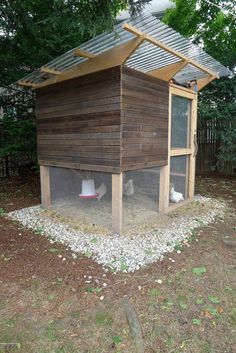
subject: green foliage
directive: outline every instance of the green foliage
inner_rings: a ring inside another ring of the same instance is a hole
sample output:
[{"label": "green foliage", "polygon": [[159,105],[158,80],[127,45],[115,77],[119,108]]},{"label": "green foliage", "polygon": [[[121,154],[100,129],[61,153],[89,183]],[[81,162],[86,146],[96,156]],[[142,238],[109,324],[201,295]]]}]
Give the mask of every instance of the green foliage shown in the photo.
[{"label": "green foliage", "polygon": [[102,290],[102,288],[96,287],[97,288],[87,287],[86,290],[87,293],[94,293],[99,294]]},{"label": "green foliage", "polygon": [[172,0],[175,4],[175,8],[171,8],[166,11],[165,22],[180,33],[187,37],[193,36],[195,42],[202,44],[207,52],[225,65],[233,69],[236,63],[236,14],[235,1],[229,0],[227,3],[222,0],[214,0],[215,6],[206,1],[192,0]]},{"label": "green foliage", "polygon": [[55,248],[50,248],[49,247],[48,252],[53,253],[58,253],[59,251],[59,249]]},{"label": "green foliage", "polygon": [[0,96],[0,105],[3,109],[4,114],[1,123],[1,133],[0,156],[12,155],[16,155],[20,152],[30,152],[32,160],[36,160],[36,130],[34,114],[34,105],[32,92],[16,88],[8,88],[3,90]]},{"label": "green foliage", "polygon": [[200,324],[202,323],[200,319],[193,318],[192,321],[193,324],[198,326],[202,325]]},{"label": "green foliage", "polygon": [[215,129],[215,133],[214,131],[216,141],[219,141],[218,160],[216,167],[220,167],[222,161],[227,162],[236,161],[236,90],[236,74],[232,78],[221,78],[220,80],[212,82],[210,85],[199,94],[199,124],[204,126],[204,121],[212,122]]},{"label": "green foliage", "polygon": [[1,147],[0,148],[0,156],[11,155],[17,155],[19,151],[27,151],[31,152],[34,159],[36,159],[36,130],[35,121],[31,119],[14,121],[14,119],[4,119],[3,122],[4,139],[8,142]]},{"label": "green foliage", "polygon": [[77,46],[103,31],[112,29],[117,15],[121,10],[128,9],[133,16],[150,0],[116,0],[112,1],[88,0],[55,0],[51,1],[39,0],[17,0],[13,1],[1,0],[0,11],[0,80],[1,84],[0,97],[0,107],[3,107],[4,114],[3,125],[5,145],[0,147],[0,156],[10,154],[16,154],[20,151],[30,151],[36,159],[36,135],[34,105],[34,95],[27,89],[13,87],[14,82],[56,57]]},{"label": "green foliage", "polygon": [[5,212],[4,208],[0,208],[0,216],[4,216],[6,212]]},{"label": "green foliage", "polygon": [[210,301],[215,304],[216,304],[220,303],[220,299],[218,297],[212,296],[208,296],[209,301]]},{"label": "green foliage", "polygon": [[120,336],[114,336],[113,338],[113,342],[116,344],[118,344],[122,342],[123,340],[124,339]]},{"label": "green foliage", "polygon": [[113,321],[112,316],[105,312],[98,312],[96,315],[95,320],[96,324],[100,326],[109,325],[111,325]]},{"label": "green foliage", "polygon": [[227,162],[236,161],[236,77],[235,73],[236,67],[236,14],[235,1],[231,0],[226,2],[222,0],[215,0],[211,2],[195,0],[171,0],[175,3],[175,7],[167,10],[164,20],[168,25],[185,36],[193,38],[195,42],[203,47],[205,51],[233,71],[231,78],[222,78],[209,84],[204,90],[199,93],[199,120],[200,127],[204,128],[204,121],[210,121],[214,122],[215,130],[215,139],[220,142],[217,156],[218,160],[217,165],[212,167],[220,167],[222,161]]},{"label": "green foliage", "polygon": [[206,268],[204,267],[195,267],[197,268],[193,268],[192,271],[192,272],[198,276],[200,276],[202,275],[206,272]]},{"label": "green foliage", "polygon": [[144,4],[148,3],[151,0],[116,0],[112,1],[88,0],[55,0],[51,1],[39,0],[16,0],[14,1],[2,0],[0,8],[0,27],[2,34],[0,44],[0,60],[2,68],[1,73],[1,84],[7,85],[18,79],[52,59],[98,34],[113,27],[116,16],[121,10],[128,9],[134,14],[141,10]]},{"label": "green foliage", "polygon": [[196,304],[200,305],[204,303],[204,299],[202,298],[197,298],[195,302],[196,302]]}]

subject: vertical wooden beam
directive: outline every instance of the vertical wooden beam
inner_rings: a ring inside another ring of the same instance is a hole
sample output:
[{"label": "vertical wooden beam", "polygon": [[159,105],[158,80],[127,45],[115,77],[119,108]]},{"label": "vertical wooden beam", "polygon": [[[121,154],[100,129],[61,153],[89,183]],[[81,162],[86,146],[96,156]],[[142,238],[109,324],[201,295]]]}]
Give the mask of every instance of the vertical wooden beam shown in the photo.
[{"label": "vertical wooden beam", "polygon": [[189,172],[189,197],[192,198],[194,197],[195,181],[195,164],[196,158],[195,154],[194,135],[196,135],[197,131],[197,95],[192,101],[192,107],[191,126],[191,154],[189,158],[190,158]]},{"label": "vertical wooden beam", "polygon": [[189,197],[189,175],[190,159],[190,155],[185,155],[186,159],[186,174],[185,189],[185,199],[188,199]]},{"label": "vertical wooden beam", "polygon": [[169,184],[170,174],[169,165],[165,166],[160,168],[160,174],[159,193],[159,214],[166,213],[169,206]]},{"label": "vertical wooden beam", "polygon": [[123,185],[123,173],[119,173],[121,174],[112,174],[112,229],[115,234],[117,234],[121,235],[122,231],[122,197],[123,191],[122,193]]},{"label": "vertical wooden beam", "polygon": [[50,186],[50,182],[49,167],[47,166],[40,166],[40,172],[41,190],[41,201],[42,207],[46,208],[50,207],[51,203],[51,197]]},{"label": "vertical wooden beam", "polygon": [[171,143],[171,125],[172,105],[172,98],[171,89],[169,89],[169,103],[168,124],[168,156],[167,161],[168,159],[168,164],[160,169],[160,175],[159,196],[159,212],[162,213],[166,213],[168,212],[169,204],[170,181],[170,173]]}]

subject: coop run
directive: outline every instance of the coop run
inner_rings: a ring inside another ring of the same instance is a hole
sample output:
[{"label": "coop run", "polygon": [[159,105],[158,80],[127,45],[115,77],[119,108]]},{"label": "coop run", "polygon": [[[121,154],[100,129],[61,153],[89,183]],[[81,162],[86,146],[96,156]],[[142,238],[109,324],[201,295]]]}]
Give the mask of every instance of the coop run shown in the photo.
[{"label": "coop run", "polygon": [[35,89],[38,143],[38,158],[40,167],[42,207],[51,208],[64,215],[77,219],[90,227],[97,226],[108,228],[114,232],[120,234],[130,228],[149,224],[161,213],[165,213],[192,200],[194,195],[196,145],[197,99],[197,92],[213,80],[231,74],[226,68],[195,45],[149,14],[118,24],[113,32],[102,34],[58,57],[22,79],[17,83]]}]

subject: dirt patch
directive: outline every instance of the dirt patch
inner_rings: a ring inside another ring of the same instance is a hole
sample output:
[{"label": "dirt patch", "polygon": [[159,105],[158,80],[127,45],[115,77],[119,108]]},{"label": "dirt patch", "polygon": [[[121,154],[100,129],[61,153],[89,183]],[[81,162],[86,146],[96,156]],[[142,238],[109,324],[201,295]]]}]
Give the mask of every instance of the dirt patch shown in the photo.
[{"label": "dirt patch", "polygon": [[136,345],[132,338],[122,303],[123,297],[128,297],[136,311],[142,329],[145,353],[178,353],[182,352],[195,353],[231,353],[235,351],[236,314],[235,291],[236,247],[225,244],[224,238],[236,239],[236,179],[197,178],[197,192],[207,196],[215,197],[225,200],[229,206],[224,219],[207,227],[199,228],[193,233],[188,245],[176,248],[176,252],[166,256],[164,260],[132,274],[113,274],[105,271],[88,257],[79,256],[76,260],[63,245],[53,243],[38,234],[22,228],[17,223],[4,219],[4,212],[33,205],[39,203],[39,194],[38,179],[33,177],[27,180],[16,179],[0,182],[0,207],[2,215],[0,219],[0,263],[1,267],[0,326],[0,343],[18,343],[14,346],[0,346],[0,352],[71,353],[107,353],[111,352],[136,353]]}]

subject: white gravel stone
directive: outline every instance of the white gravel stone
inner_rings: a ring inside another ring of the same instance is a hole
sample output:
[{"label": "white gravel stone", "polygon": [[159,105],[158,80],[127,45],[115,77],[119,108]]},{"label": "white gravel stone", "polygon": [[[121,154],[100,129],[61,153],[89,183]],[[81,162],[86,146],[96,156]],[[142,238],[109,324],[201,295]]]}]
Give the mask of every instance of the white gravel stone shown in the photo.
[{"label": "white gravel stone", "polygon": [[[49,237],[54,241],[64,244],[75,254],[83,253],[81,254],[91,253],[93,259],[103,266],[106,273],[109,268],[116,272],[123,270],[123,272],[132,272],[137,270],[146,265],[163,259],[163,255],[174,251],[175,245],[187,241],[193,230],[199,226],[206,225],[213,222],[217,216],[223,218],[224,214],[225,204],[217,200],[196,195],[195,200],[205,206],[205,212],[197,217],[194,215],[184,214],[181,216],[171,218],[167,227],[163,229],[157,229],[149,230],[144,234],[133,234],[132,236],[122,235],[113,235],[105,236],[101,234],[96,234],[96,243],[90,241],[94,238],[94,234],[86,233],[73,229],[70,225],[51,218],[50,216],[46,215],[44,210],[39,206],[35,206],[18,210],[8,213],[8,217],[14,220],[19,221],[22,225],[31,229],[42,229],[41,234]],[[63,257],[63,261],[67,260]]]},{"label": "white gravel stone", "polygon": [[162,280],[160,279],[154,281],[157,282],[155,283],[162,284]]}]

